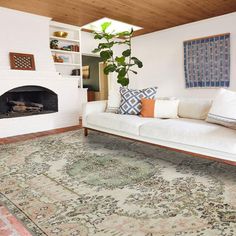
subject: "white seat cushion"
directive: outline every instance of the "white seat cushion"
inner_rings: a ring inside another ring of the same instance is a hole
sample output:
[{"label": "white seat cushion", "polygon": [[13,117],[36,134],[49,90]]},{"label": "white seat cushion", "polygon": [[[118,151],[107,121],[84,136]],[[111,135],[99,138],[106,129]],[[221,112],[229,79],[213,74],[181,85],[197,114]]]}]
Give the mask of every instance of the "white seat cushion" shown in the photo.
[{"label": "white seat cushion", "polygon": [[145,124],[140,127],[140,136],[152,139],[156,139],[179,143],[210,149],[212,149],[225,152],[236,153],[236,131],[231,129],[220,126],[219,125],[211,124],[201,120],[197,120],[180,118],[181,119],[173,119],[163,120],[159,119],[153,120]]},{"label": "white seat cushion", "polygon": [[139,135],[139,130],[140,126],[148,122],[151,122],[149,121],[154,119],[152,118],[142,118],[138,116],[109,113],[92,113],[87,116],[86,121],[87,119],[87,124],[90,125],[99,127],[107,129],[110,129],[130,134]]}]

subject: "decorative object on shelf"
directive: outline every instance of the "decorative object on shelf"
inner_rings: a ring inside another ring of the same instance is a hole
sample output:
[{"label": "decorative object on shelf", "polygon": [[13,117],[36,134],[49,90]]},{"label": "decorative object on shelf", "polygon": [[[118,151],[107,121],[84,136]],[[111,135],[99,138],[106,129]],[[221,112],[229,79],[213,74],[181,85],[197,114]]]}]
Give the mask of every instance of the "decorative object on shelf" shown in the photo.
[{"label": "decorative object on shelf", "polygon": [[89,79],[90,77],[90,67],[91,66],[87,65],[82,67],[82,71],[83,79]]},{"label": "decorative object on shelf", "polygon": [[[101,32],[94,31],[94,39],[99,40],[99,41],[104,40],[104,43],[99,42],[98,47],[93,50],[93,53],[98,53],[99,51],[101,59],[108,65],[104,68],[104,72],[107,76],[110,73],[117,72],[117,82],[123,86],[129,86],[129,71],[137,75],[137,71],[133,70],[133,66],[138,66],[138,68],[142,68],[143,64],[138,58],[131,56],[131,40],[133,32],[133,29],[126,31],[118,33],[109,33],[107,30],[111,23],[112,22],[106,22],[101,25]],[[125,46],[129,48],[123,51],[121,56],[114,56],[113,47],[114,45],[121,46],[122,49]],[[119,38],[119,40],[116,39]]]},{"label": "decorative object on shelf", "polygon": [[50,43],[50,48],[53,49],[59,49],[59,45],[58,47],[59,41],[57,40],[51,40]]},{"label": "decorative object on shelf", "polygon": [[54,31],[54,36],[58,37],[65,38],[68,36],[68,32],[62,31],[56,31],[55,33]]},{"label": "decorative object on shelf", "polygon": [[72,51],[71,48],[70,44],[69,46],[64,46],[60,48],[60,50],[71,51]]},{"label": "decorative object on shelf", "polygon": [[80,76],[80,69],[73,69],[71,75],[74,76]]},{"label": "decorative object on shelf", "polygon": [[186,88],[199,87],[230,87],[230,33],[225,34],[217,35],[201,38],[190,40],[184,42],[184,60],[185,82]]},{"label": "decorative object on shelf", "polygon": [[34,56],[33,54],[29,54],[17,53],[11,52],[9,53],[10,59],[10,63],[11,69],[18,70],[35,70],[35,65]]},{"label": "decorative object on shelf", "polygon": [[71,51],[75,52],[79,52],[79,46],[77,45],[67,45],[69,46],[64,46],[60,48],[60,50]]},{"label": "decorative object on shelf", "polygon": [[55,54],[54,56],[53,54],[53,58],[54,62],[59,63],[63,63],[64,61],[62,57]]},{"label": "decorative object on shelf", "polygon": [[[79,51],[79,47],[81,42],[81,32],[80,27],[53,21],[51,21],[49,27],[49,43],[53,40],[58,40],[57,47],[51,47],[51,53],[53,57],[56,72],[60,74],[62,78],[68,79],[73,77],[73,80],[78,80],[78,86],[83,89],[83,81],[80,75],[83,71],[79,71],[82,69],[82,55]],[[78,70],[77,72],[73,72],[73,70]]]},{"label": "decorative object on shelf", "polygon": [[62,59],[64,63],[69,63],[70,61],[70,57],[68,56],[62,55],[58,56],[61,58],[59,59]]},{"label": "decorative object on shelf", "polygon": [[80,49],[78,45],[70,45],[71,49],[71,51],[78,52],[80,51]]}]

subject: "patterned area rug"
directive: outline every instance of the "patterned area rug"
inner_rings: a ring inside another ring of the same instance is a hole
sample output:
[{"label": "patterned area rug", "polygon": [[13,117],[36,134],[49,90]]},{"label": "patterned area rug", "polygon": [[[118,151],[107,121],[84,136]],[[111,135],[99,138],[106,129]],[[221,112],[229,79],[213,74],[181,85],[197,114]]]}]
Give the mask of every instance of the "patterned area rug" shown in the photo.
[{"label": "patterned area rug", "polygon": [[50,136],[24,142],[0,146],[0,200],[32,231],[34,235],[67,236],[104,236],[168,236],[179,235],[198,236],[202,235],[213,236],[236,236],[236,168],[215,162],[194,157],[148,145],[90,131],[89,137],[84,138],[81,130],[58,135]]},{"label": "patterned area rug", "polygon": [[0,206],[0,235],[3,236],[32,236],[32,234],[17,220],[15,216],[11,214],[7,208],[1,205]]}]

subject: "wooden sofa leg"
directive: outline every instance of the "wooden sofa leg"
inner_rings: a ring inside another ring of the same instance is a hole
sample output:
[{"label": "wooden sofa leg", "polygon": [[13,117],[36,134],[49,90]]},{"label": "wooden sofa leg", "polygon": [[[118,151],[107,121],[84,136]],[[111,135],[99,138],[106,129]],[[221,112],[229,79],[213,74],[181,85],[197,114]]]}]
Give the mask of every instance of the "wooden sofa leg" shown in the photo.
[{"label": "wooden sofa leg", "polygon": [[88,136],[88,129],[86,128],[84,128],[84,135],[85,137]]}]

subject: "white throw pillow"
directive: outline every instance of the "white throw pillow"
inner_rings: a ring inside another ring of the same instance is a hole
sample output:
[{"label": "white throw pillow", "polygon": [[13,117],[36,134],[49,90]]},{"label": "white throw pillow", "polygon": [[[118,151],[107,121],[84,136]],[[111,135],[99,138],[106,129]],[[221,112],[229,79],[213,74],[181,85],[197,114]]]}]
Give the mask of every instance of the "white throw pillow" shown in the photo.
[{"label": "white throw pillow", "polygon": [[216,97],[213,102],[212,106],[210,110],[207,118],[207,122],[218,124],[234,129],[236,129],[236,92],[230,91],[225,89],[221,89]]},{"label": "white throw pillow", "polygon": [[113,113],[117,113],[118,110],[120,105],[121,97],[119,90],[110,90],[108,96],[108,101],[107,105],[106,112]]},{"label": "white throw pillow", "polygon": [[196,119],[200,120],[204,120],[208,117],[207,116],[212,104],[212,100],[200,99],[195,99],[187,98],[185,99],[180,99],[179,108],[178,113],[179,117],[184,118]]},{"label": "white throw pillow", "polygon": [[155,102],[154,111],[154,117],[157,118],[174,118],[172,119],[178,118],[178,112],[179,100],[161,100],[157,99]]}]

